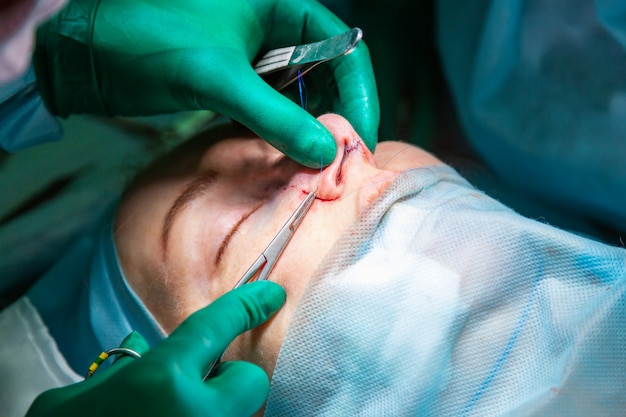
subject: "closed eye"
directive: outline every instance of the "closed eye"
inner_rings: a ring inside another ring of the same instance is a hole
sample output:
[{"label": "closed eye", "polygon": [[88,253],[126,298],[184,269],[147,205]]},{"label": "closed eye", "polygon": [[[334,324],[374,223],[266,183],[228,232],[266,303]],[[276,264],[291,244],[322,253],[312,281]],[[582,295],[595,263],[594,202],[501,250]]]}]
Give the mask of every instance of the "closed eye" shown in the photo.
[{"label": "closed eye", "polygon": [[242,224],[255,212],[263,205],[263,202],[260,203],[250,211],[242,216],[240,220],[233,226],[224,239],[220,245],[216,255],[215,262],[217,268],[220,264],[223,256],[227,247],[231,240],[233,236],[239,229]]},{"label": "closed eye", "polygon": [[164,259],[167,255],[168,242],[170,232],[175,220],[179,214],[195,200],[205,194],[215,182],[217,178],[217,173],[211,171],[201,176],[196,178],[189,183],[180,195],[171,206],[166,215],[163,224],[161,232],[161,243]]}]

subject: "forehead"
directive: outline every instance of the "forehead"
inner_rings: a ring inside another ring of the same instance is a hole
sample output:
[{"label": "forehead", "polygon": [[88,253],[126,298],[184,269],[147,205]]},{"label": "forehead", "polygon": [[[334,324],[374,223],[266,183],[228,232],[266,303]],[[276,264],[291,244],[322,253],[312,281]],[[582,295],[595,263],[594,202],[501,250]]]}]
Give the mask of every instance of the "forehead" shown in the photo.
[{"label": "forehead", "polygon": [[249,171],[266,166],[284,155],[274,148],[268,143],[254,135],[239,135],[220,140],[204,151],[200,163],[201,169],[209,169],[225,175],[242,171]]},{"label": "forehead", "polygon": [[230,154],[229,158],[231,162],[235,159],[233,156],[238,153],[242,153],[249,145],[244,144],[260,141],[256,135],[243,127],[234,123],[226,123],[213,127],[194,136],[190,139],[175,148],[168,151],[150,164],[137,175],[128,188],[132,189],[157,182],[167,181],[177,178],[184,178],[195,175],[206,169],[212,169],[211,165],[227,165],[228,161],[224,161],[224,157]]}]

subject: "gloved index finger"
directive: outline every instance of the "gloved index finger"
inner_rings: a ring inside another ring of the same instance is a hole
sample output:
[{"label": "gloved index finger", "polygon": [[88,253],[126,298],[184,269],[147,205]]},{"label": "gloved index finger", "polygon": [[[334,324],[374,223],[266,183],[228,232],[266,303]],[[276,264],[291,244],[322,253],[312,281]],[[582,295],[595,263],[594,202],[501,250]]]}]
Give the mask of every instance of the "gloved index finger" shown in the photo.
[{"label": "gloved index finger", "polygon": [[[380,118],[380,108],[377,89],[371,59],[368,48],[362,40],[350,54],[331,60],[322,64],[331,68],[331,73],[337,86],[338,96],[332,110],[344,116],[352,125],[370,149],[374,150],[377,141]],[[281,23],[274,26],[266,41],[267,44],[288,45],[294,45],[324,40],[347,31],[349,27],[323,5],[315,1],[283,2],[280,7],[273,9],[273,21]]]},{"label": "gloved index finger", "polygon": [[197,373],[200,377],[211,362],[215,360],[238,335],[265,322],[285,303],[285,292],[278,284],[268,281],[260,281],[247,284],[222,296],[208,306],[196,312],[190,316],[163,342],[153,349],[152,354],[162,356],[158,360],[178,363],[185,372]]}]

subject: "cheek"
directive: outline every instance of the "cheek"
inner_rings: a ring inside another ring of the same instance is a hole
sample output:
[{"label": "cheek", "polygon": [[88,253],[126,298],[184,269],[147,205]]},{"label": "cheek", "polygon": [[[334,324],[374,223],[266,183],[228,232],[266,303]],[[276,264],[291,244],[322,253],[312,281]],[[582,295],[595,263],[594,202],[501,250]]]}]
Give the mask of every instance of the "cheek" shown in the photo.
[{"label": "cheek", "polygon": [[224,293],[232,288],[238,278],[235,271],[230,268],[234,265],[242,265],[245,259],[242,255],[249,255],[250,251],[240,252],[242,258],[235,261],[223,258],[220,267],[217,266],[217,259],[220,247],[230,229],[241,217],[244,210],[239,208],[216,208],[214,203],[207,203],[211,210],[201,204],[192,208],[184,215],[179,217],[172,228],[165,262],[167,271],[164,281],[170,292],[179,299],[179,304],[186,313],[190,313],[209,304]]},{"label": "cheek", "polygon": [[220,295],[232,289],[242,276],[258,257],[261,253],[261,249],[257,250],[249,249],[242,249],[242,250],[227,256],[220,267],[217,273],[221,282],[223,282],[222,291]]},{"label": "cheek", "polygon": [[386,141],[378,144],[374,156],[378,167],[386,170],[403,171],[413,168],[444,164],[441,161],[429,153],[415,146],[400,142],[390,141]]},{"label": "cheek", "polygon": [[268,376],[272,375],[278,356],[283,341],[294,313],[297,306],[297,302],[291,302],[288,294],[287,302],[279,312],[264,324],[245,333],[236,338],[231,345],[225,355],[225,360],[242,360],[257,364],[263,368]]},{"label": "cheek", "polygon": [[[233,344],[226,356],[228,360],[236,359],[249,361],[262,367],[270,378],[273,373],[280,349],[300,300],[304,294],[313,275],[320,262],[321,255],[304,249],[294,238],[270,276],[270,280],[279,284],[285,289],[287,296],[286,303],[272,318],[262,325],[238,337]],[[314,239],[305,239],[308,243],[313,244]],[[319,249],[319,245],[315,245]]]}]

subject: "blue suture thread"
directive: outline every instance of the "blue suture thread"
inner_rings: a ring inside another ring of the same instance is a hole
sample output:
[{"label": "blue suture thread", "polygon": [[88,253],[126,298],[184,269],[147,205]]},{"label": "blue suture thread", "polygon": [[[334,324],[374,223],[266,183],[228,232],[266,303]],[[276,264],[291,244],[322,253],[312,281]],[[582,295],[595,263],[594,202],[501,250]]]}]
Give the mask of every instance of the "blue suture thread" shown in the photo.
[{"label": "blue suture thread", "polygon": [[[303,78],[302,74],[300,70],[298,70],[298,77],[297,75],[300,101],[301,107],[306,110],[308,102],[308,93]],[[320,151],[320,175],[323,169],[323,156]]]},{"label": "blue suture thread", "polygon": [[306,109],[307,104],[308,100],[308,96],[306,88],[306,86],[304,83],[301,72],[302,71],[298,70],[298,85],[300,100],[301,108]]},{"label": "blue suture thread", "polygon": [[520,318],[506,346],[497,361],[494,367],[490,373],[467,404],[461,415],[464,416],[468,416],[471,411],[489,387],[492,382],[495,378],[506,361],[512,350],[515,343],[524,327],[534,301],[537,291],[538,285],[537,285],[542,274],[540,272],[536,277],[530,296],[525,305]]}]

